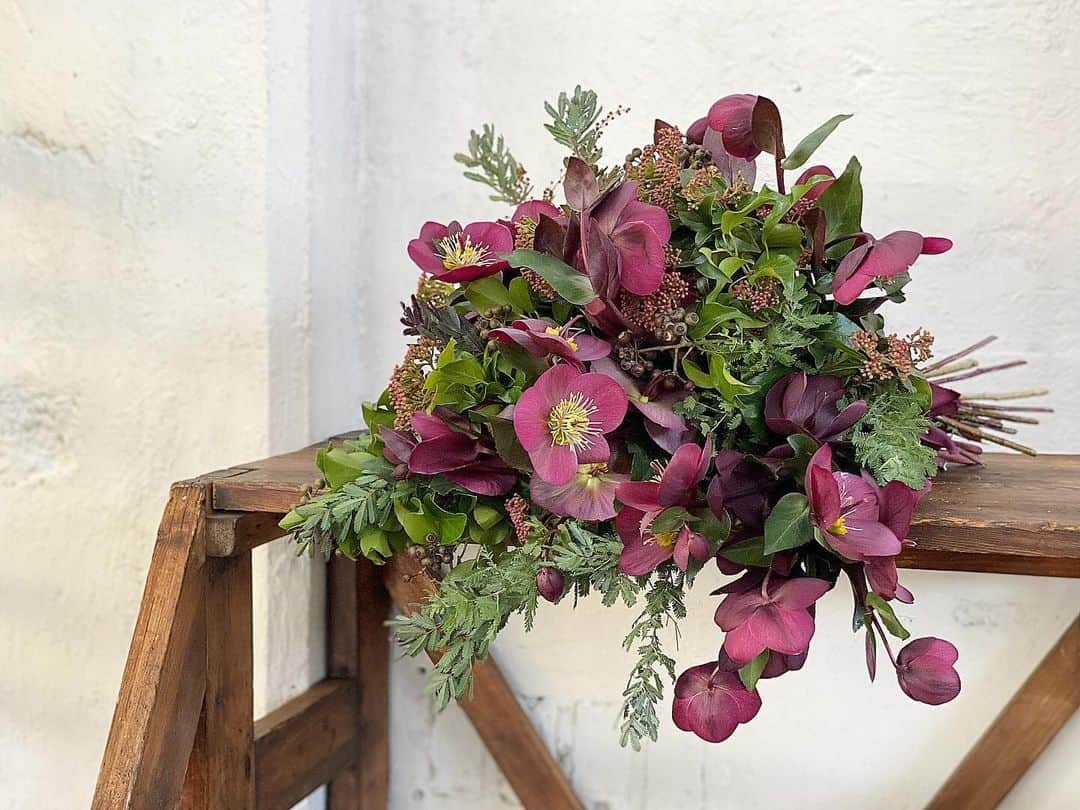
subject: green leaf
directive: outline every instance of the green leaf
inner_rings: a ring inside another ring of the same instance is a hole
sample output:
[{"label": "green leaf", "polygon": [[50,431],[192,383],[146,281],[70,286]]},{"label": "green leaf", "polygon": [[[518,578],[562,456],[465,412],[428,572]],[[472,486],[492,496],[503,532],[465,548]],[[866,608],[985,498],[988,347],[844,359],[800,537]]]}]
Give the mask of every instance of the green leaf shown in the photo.
[{"label": "green leaf", "polygon": [[697,340],[703,338],[720,326],[730,322],[742,327],[751,328],[764,327],[766,323],[757,319],[733,306],[711,302],[703,305],[699,313],[700,322],[691,329],[691,336]]},{"label": "green leaf", "polygon": [[747,690],[752,691],[755,687],[769,659],[770,651],[766,649],[738,670],[740,679]]},{"label": "green leaf", "polygon": [[910,637],[910,633],[902,624],[896,616],[890,604],[876,593],[868,593],[865,600],[868,605],[877,612],[888,632],[903,641]]},{"label": "green leaf", "polygon": [[423,507],[415,498],[410,500],[412,504],[408,505],[399,498],[394,498],[394,512],[402,527],[411,540],[416,543],[425,543],[428,534],[437,534],[437,526],[435,520],[424,513]]},{"label": "green leaf", "polygon": [[720,553],[729,560],[740,565],[759,567],[766,567],[770,561],[769,556],[765,554],[763,546],[764,538],[759,536],[740,541],[730,546],[723,548]]},{"label": "green leaf", "polygon": [[765,532],[764,553],[769,554],[801,546],[813,539],[813,532],[809,517],[809,503],[807,497],[800,493],[790,493],[782,497],[770,513],[765,524]]},{"label": "green leaf", "polygon": [[710,376],[713,381],[713,387],[717,389],[728,402],[734,402],[737,397],[752,394],[758,388],[743,382],[734,377],[726,367],[726,362],[722,356],[714,354],[709,357]]},{"label": "green leaf", "polygon": [[[861,184],[861,165],[856,157],[852,157],[843,172],[818,199],[817,205],[825,212],[827,220],[826,235],[826,242],[862,231],[861,220],[863,196]],[[847,253],[847,244],[839,244],[829,249],[828,254],[835,259]]]},{"label": "green leaf", "polygon": [[688,358],[684,357],[683,362],[683,370],[687,378],[698,388],[715,388],[714,384],[709,374]]},{"label": "green leaf", "polygon": [[535,312],[536,305],[533,299],[531,289],[527,281],[522,277],[518,276],[511,280],[509,286],[509,294],[510,302],[515,312],[522,314],[529,314]]},{"label": "green leaf", "polygon": [[392,552],[386,533],[377,527],[369,527],[360,533],[360,551],[367,558],[376,564],[380,564],[390,557]]},{"label": "green leaf", "polygon": [[674,506],[664,510],[654,520],[651,526],[652,533],[667,533],[679,531],[684,525],[693,519],[693,516],[683,507]]},{"label": "green leaf", "polygon": [[457,542],[465,530],[468,519],[465,513],[451,512],[439,506],[429,494],[423,498],[423,508],[424,514],[430,517],[435,522],[439,539],[442,544],[447,545]]},{"label": "green leaf", "polygon": [[322,448],[317,452],[316,463],[331,489],[337,489],[346,483],[354,480],[363,472],[364,464],[376,458],[365,452],[348,452],[341,448],[337,448]]},{"label": "green leaf", "polygon": [[842,122],[852,117],[852,114],[839,114],[834,116],[804,137],[781,164],[783,169],[792,170],[799,168],[806,163],[812,154],[837,127]]},{"label": "green leaf", "polygon": [[500,521],[503,516],[501,512],[493,507],[483,504],[478,504],[471,513],[473,518],[483,529],[489,529]]},{"label": "green leaf", "polygon": [[570,303],[581,306],[595,299],[596,295],[587,276],[553,256],[533,250],[519,249],[507,254],[504,258],[515,268],[528,267],[541,276],[563,298]]},{"label": "green leaf", "polygon": [[469,282],[464,288],[465,296],[478,312],[482,312],[511,304],[511,297],[510,293],[497,276],[489,276]]}]

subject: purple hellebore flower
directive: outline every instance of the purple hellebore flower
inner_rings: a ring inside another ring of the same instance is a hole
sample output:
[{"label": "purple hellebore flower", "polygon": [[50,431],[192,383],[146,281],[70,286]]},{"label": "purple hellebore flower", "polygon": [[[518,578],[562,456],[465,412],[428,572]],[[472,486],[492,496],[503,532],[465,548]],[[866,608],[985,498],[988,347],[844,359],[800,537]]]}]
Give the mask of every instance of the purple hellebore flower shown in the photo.
[{"label": "purple hellebore flower", "polygon": [[673,411],[673,406],[687,396],[689,392],[685,390],[670,392],[662,391],[656,395],[644,393],[647,389],[641,388],[634,379],[622,371],[614,361],[606,356],[594,361],[590,367],[592,371],[607,375],[617,382],[627,394],[630,407],[642,416],[648,433],[662,448],[673,454],[683,442],[676,441],[687,434],[687,427],[683,419]]},{"label": "purple hellebore flower", "polygon": [[[621,288],[639,296],[647,296],[656,292],[662,281],[665,263],[664,248],[671,236],[671,223],[665,209],[638,201],[638,182],[627,180],[592,202],[582,211],[580,218],[581,262],[601,300],[612,301]],[[591,186],[597,183],[592,171],[579,160],[573,158],[567,172],[567,182],[572,180],[571,168],[576,176],[588,173],[587,177],[573,176],[575,182],[591,180]]]},{"label": "purple hellebore flower", "polygon": [[816,165],[810,167],[802,172],[796,182],[796,185],[807,184],[814,176],[824,176],[830,179],[820,181],[816,183],[803,195],[802,199],[810,203],[815,202],[835,181],[835,175],[829,167],[822,165]]},{"label": "purple hellebore flower", "polygon": [[682,673],[676,681],[672,713],[673,722],[679,729],[691,732],[707,742],[717,743],[726,740],[740,724],[748,722],[755,717],[761,706],[761,700],[757,690],[747,691],[736,672],[723,669],[714,661],[689,668]]},{"label": "purple hellebore flower", "polygon": [[925,237],[913,231],[895,231],[878,240],[868,233],[860,233],[855,238],[854,245],[838,266],[832,284],[832,290],[835,301],[842,305],[852,304],[876,278],[890,279],[908,269],[921,254],[932,255],[947,252],[952,246],[951,240],[941,237]]},{"label": "purple hellebore flower", "polygon": [[732,156],[746,160],[754,160],[762,151],[753,143],[752,120],[754,108],[758,101],[758,96],[751,94],[732,94],[717,100],[710,109],[707,118],[709,128],[721,134],[724,150]]},{"label": "purple hellebore flower", "polygon": [[561,571],[551,566],[544,566],[538,572],[535,579],[538,592],[543,598],[552,603],[557,603],[563,595],[565,587],[565,580]]},{"label": "purple hellebore flower", "polygon": [[863,400],[856,400],[839,412],[836,403],[844,396],[845,388],[842,379],[831,375],[818,375],[810,377],[802,371],[789,374],[772,385],[767,394],[765,402],[765,422],[771,430],[782,435],[801,433],[810,437],[821,443],[834,441],[857,422],[866,413],[867,403]]},{"label": "purple hellebore flower", "polygon": [[556,356],[562,358],[579,369],[583,369],[584,362],[606,357],[612,348],[608,342],[587,334],[572,331],[570,322],[561,328],[548,321],[537,318],[526,318],[513,321],[510,327],[498,328],[490,331],[490,336],[500,342],[517,344],[527,351],[531,356],[538,357]]},{"label": "purple hellebore flower", "polygon": [[929,383],[931,391],[931,407],[926,416],[932,418],[938,416],[952,416],[958,411],[961,394],[955,390],[931,382]]},{"label": "purple hellebore flower", "polygon": [[546,482],[559,486],[571,483],[581,464],[608,462],[610,451],[605,435],[621,425],[627,409],[627,398],[621,387],[607,376],[597,373],[582,373],[569,364],[558,364],[544,372],[531,387],[523,392],[514,408],[513,419],[516,435],[529,456],[537,475]]},{"label": "purple hellebore flower", "polygon": [[766,467],[736,450],[725,449],[718,453],[715,460],[716,474],[709,483],[707,498],[711,511],[718,517],[722,517],[725,511],[749,529],[758,531],[762,528],[769,509],[769,495],[776,477]]},{"label": "purple hellebore flower", "polygon": [[[808,656],[808,651],[799,654],[793,655],[770,651],[768,660],[760,675],[760,679],[769,679],[778,677],[790,671],[798,671],[803,667]],[[742,666],[732,660],[722,647],[719,652],[717,665],[722,669],[737,672]],[[811,606],[809,610],[812,618],[814,617],[815,607]]]},{"label": "purple hellebore flower", "polygon": [[511,218],[511,223],[517,223],[525,218],[535,224],[539,222],[541,215],[557,220],[563,217],[562,211],[550,202],[543,200],[531,200],[520,204],[516,208]]},{"label": "purple hellebore flower", "polygon": [[450,283],[466,282],[492,275],[508,268],[508,262],[499,256],[513,250],[514,240],[510,229],[504,224],[497,222],[474,222],[462,228],[456,220],[446,225],[429,221],[423,225],[418,238],[411,240],[408,246],[408,255],[421,270],[430,274],[437,280]]},{"label": "purple hellebore flower", "polygon": [[961,687],[960,678],[954,667],[958,654],[956,647],[948,641],[932,637],[924,637],[909,642],[898,653],[896,663],[897,678],[901,688],[911,699],[931,705],[939,705],[952,700],[959,694]]},{"label": "purple hellebore flower", "polygon": [[723,648],[732,661],[740,665],[747,663],[766,649],[788,655],[799,655],[806,652],[815,630],[814,619],[809,609],[832,587],[828,581],[810,577],[786,578],[773,575],[759,587],[757,576],[746,575],[737,582],[717,608],[713,621],[726,633]]},{"label": "purple hellebore flower", "polygon": [[724,147],[722,132],[710,128],[708,116],[695,121],[688,130],[686,136],[688,143],[701,145],[708,151],[712,161],[729,184],[735,181],[740,175],[748,185],[753,186],[756,178],[756,165],[753,161],[734,156]]},{"label": "purple hellebore flower", "polygon": [[649,573],[672,557],[681,570],[687,570],[690,556],[702,562],[709,557],[709,541],[684,523],[680,528],[662,532],[652,532],[652,522],[666,509],[677,506],[687,508],[695,504],[697,486],[703,480],[712,456],[711,439],[707,439],[704,448],[691,444],[684,445],[675,452],[657,480],[620,483],[616,489],[616,497],[623,505],[615,519],[616,529],[624,545],[620,558],[620,572],[632,576],[641,576]]},{"label": "purple hellebore flower", "polygon": [[946,463],[955,463],[967,465],[977,465],[982,463],[977,456],[983,452],[980,445],[970,442],[958,441],[950,434],[935,424],[931,424],[925,433],[920,438],[921,443],[937,450],[937,464],[944,467]]},{"label": "purple hellebore flower", "polygon": [[510,467],[458,415],[439,407],[432,415],[420,410],[411,416],[411,426],[418,439],[408,432],[383,427],[379,433],[384,442],[384,456],[393,463],[405,466],[411,474],[440,475],[474,493],[484,495],[504,495],[512,489],[517,480],[517,473]]},{"label": "purple hellebore flower", "polygon": [[[878,489],[879,519],[901,542],[902,546],[915,546],[912,541],[907,540],[915,508],[923,496],[930,490],[931,485],[929,479],[920,490],[914,490],[901,482],[895,480]],[[915,599],[910,591],[899,583],[895,556],[876,557],[869,556],[864,558],[866,576],[872,590],[886,600],[896,599],[910,605]]]},{"label": "purple hellebore flower", "polygon": [[552,484],[537,476],[532,479],[530,489],[532,502],[557,515],[591,521],[602,521],[616,517],[615,499],[617,486],[629,480],[629,476],[610,472],[607,463],[580,464],[576,474],[568,483],[561,485]]},{"label": "purple hellebore flower", "polygon": [[805,485],[810,504],[811,520],[822,533],[829,546],[847,560],[863,561],[867,557],[893,557],[901,551],[901,541],[880,518],[880,512],[877,487],[859,476],[844,472],[832,472],[832,453],[830,445],[824,443],[811,459],[806,470]]}]

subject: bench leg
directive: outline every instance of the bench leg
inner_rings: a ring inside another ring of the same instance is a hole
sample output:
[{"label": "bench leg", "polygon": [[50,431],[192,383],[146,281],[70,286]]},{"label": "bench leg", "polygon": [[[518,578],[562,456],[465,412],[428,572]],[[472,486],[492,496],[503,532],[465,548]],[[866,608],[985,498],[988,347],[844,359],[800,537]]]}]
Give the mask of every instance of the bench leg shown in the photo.
[{"label": "bench leg", "polygon": [[365,560],[355,562],[342,558],[334,558],[328,566],[328,678],[355,678],[358,707],[358,750],[353,763],[329,784],[328,810],[386,810],[389,798],[389,646],[384,622],[389,618],[390,602],[379,574],[373,565]]},{"label": "bench leg", "polygon": [[211,810],[224,807],[233,810],[255,810],[253,684],[252,563],[248,552],[237,557],[211,559],[206,562],[205,595],[206,657],[206,688],[199,725],[184,787],[182,806],[185,810]]},{"label": "bench leg", "polygon": [[178,802],[200,715],[205,683],[206,653],[203,590],[205,556],[203,530],[206,511],[207,484],[192,482],[173,485],[160,526],[92,804],[94,810],[175,807]]},{"label": "bench leg", "polygon": [[1060,729],[1080,706],[1080,618],[1078,616],[966,756],[928,805],[926,810],[993,810],[1034,762]]}]

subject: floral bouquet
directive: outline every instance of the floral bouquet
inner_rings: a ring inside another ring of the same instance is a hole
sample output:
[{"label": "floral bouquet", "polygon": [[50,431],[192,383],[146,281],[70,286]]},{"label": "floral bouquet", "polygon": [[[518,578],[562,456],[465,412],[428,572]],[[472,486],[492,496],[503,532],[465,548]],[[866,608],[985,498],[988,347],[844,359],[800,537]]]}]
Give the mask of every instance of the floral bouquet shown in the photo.
[{"label": "floral bouquet", "polygon": [[[421,276],[402,319],[410,344],[380,401],[364,408],[369,433],[318,453],[327,488],[291,512],[282,523],[309,550],[380,562],[410,552],[437,583],[437,591],[417,613],[390,622],[405,652],[442,651],[428,684],[439,707],[470,693],[472,669],[514,613],[530,628],[539,602],[598,593],[603,603],[642,606],[622,645],[637,657],[624,689],[620,723],[622,745],[656,737],[665,676],[674,682],[673,723],[711,742],[721,742],[760,711],[759,681],[802,668],[815,630],[815,603],[844,579],[854,596],[854,628],[865,633],[868,676],[875,676],[879,640],[905,694],[922,703],[944,704],[960,692],[956,647],[936,637],[918,638],[895,651],[888,637],[909,638],[889,603],[914,599],[898,581],[896,559],[907,545],[913,511],[942,466],[979,463],[982,440],[1032,452],[1006,438],[1012,421],[1034,421],[993,395],[962,396],[944,384],[1002,366],[979,368],[969,355],[987,341],[931,363],[932,336],[922,329],[904,337],[886,332],[881,306],[902,300],[916,259],[949,251],[951,241],[902,229],[877,237],[861,227],[861,166],[854,157],[838,175],[824,165],[801,168],[847,115],[834,116],[787,152],[775,103],[758,95],[727,95],[685,130],[657,120],[652,141],[613,166],[602,162],[601,134],[622,108],[603,116],[594,93],[579,88],[546,106],[549,131],[568,151],[560,181],[534,197],[528,176],[490,126],[471,134],[465,176],[488,185],[506,218],[468,224],[427,222],[407,249]],[[708,564],[725,576],[712,622],[700,630],[716,634],[719,656],[679,674],[660,632],[685,618],[684,595]],[[766,152],[774,185],[756,186],[756,157]]]}]

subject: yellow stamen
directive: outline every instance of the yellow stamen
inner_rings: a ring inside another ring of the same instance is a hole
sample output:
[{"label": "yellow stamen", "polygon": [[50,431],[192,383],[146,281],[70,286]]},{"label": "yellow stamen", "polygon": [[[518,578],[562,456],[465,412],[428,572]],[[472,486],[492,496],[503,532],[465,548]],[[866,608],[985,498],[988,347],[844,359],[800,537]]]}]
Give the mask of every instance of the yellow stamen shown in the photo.
[{"label": "yellow stamen", "polygon": [[846,526],[844,517],[840,515],[833,524],[829,526],[828,531],[830,533],[837,536],[843,536],[847,534],[848,530]]},{"label": "yellow stamen", "polygon": [[443,267],[448,270],[469,266],[486,265],[494,263],[497,259],[490,251],[488,247],[482,244],[473,244],[469,235],[460,233],[443,238],[435,243],[435,251],[443,260]]},{"label": "yellow stamen", "polygon": [[545,334],[556,336],[564,337],[572,350],[577,351],[578,347],[577,343],[573,339],[572,337],[562,335],[561,331],[555,327],[547,327],[545,330]]},{"label": "yellow stamen", "polygon": [[669,548],[675,544],[678,534],[677,532],[661,532],[653,534],[653,538],[656,544],[665,548]]},{"label": "yellow stamen", "polygon": [[576,450],[586,449],[590,446],[594,437],[600,435],[600,430],[591,420],[591,416],[598,410],[592,401],[578,392],[573,392],[566,398],[557,403],[550,411],[547,420],[547,427],[551,434],[553,445],[572,446]]}]

